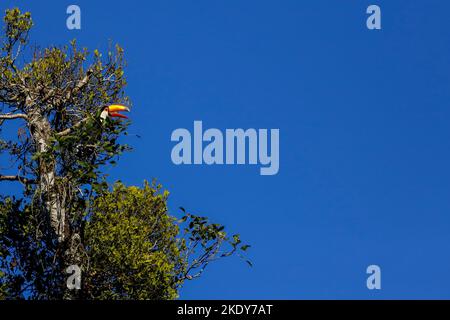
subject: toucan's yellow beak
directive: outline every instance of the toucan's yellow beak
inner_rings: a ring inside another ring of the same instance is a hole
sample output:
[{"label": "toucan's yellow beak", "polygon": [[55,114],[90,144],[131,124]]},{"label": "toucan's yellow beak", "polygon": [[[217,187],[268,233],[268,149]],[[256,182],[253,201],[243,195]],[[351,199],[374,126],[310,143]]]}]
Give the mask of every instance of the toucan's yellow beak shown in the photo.
[{"label": "toucan's yellow beak", "polygon": [[127,118],[126,116],[119,113],[119,112],[124,111],[129,112],[130,110],[127,106],[119,104],[115,104],[108,106],[108,112],[111,117],[114,117]]},{"label": "toucan's yellow beak", "polygon": [[129,112],[130,110],[127,106],[119,104],[113,104],[109,106],[108,107],[109,112],[112,112],[125,111]]}]

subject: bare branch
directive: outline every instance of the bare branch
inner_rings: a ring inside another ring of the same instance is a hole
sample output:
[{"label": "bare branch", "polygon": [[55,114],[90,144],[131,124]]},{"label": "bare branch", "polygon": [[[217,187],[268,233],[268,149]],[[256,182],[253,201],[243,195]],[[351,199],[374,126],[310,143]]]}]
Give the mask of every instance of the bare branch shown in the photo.
[{"label": "bare branch", "polygon": [[88,117],[81,120],[77,123],[71,127],[64,130],[55,134],[58,136],[64,136],[70,134],[72,131],[73,130],[79,127],[90,118]]},{"label": "bare branch", "polygon": [[18,181],[24,184],[34,184],[37,182],[34,180],[25,178],[25,177],[17,175],[0,175],[0,181]]},{"label": "bare branch", "polygon": [[93,70],[92,69],[88,69],[85,76],[78,82],[74,88],[74,89],[68,91],[66,95],[66,99],[67,101],[69,100],[75,95],[85,86],[86,86],[89,81],[92,74],[93,74]]},{"label": "bare branch", "polygon": [[22,118],[23,119],[28,120],[28,116],[25,114],[0,114],[0,120],[10,120]]}]

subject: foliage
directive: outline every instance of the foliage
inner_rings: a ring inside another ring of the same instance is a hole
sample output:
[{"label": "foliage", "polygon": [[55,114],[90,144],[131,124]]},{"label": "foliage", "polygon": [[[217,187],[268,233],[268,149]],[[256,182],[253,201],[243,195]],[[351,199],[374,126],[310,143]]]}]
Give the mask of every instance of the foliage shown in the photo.
[{"label": "foliage", "polygon": [[[223,226],[210,223],[207,218],[189,214],[182,207],[183,217],[178,221],[170,215],[167,208],[168,193],[156,184],[145,183],[143,188],[128,187],[118,182],[111,187],[107,184],[104,167],[115,163],[119,155],[131,149],[117,140],[126,133],[128,122],[108,119],[101,122],[99,116],[103,107],[111,103],[131,104],[125,93],[124,52],[120,46],[110,49],[105,57],[96,49],[91,55],[86,48],[79,49],[74,41],[65,47],[30,48],[28,42],[29,31],[33,25],[30,14],[11,9],[6,11],[4,22],[4,34],[0,51],[0,134],[3,123],[14,120],[24,124],[18,128],[17,137],[0,137],[0,156],[9,155],[11,166],[0,168],[0,183],[22,183],[23,191],[19,198],[0,194],[0,299],[175,299],[178,295],[178,290],[185,281],[199,277],[211,261],[247,250],[249,246],[242,244],[238,235],[227,237]],[[73,264],[80,265],[82,272],[82,289],[74,292],[67,289],[65,268]],[[10,174],[3,173],[4,169],[17,171]]]},{"label": "foliage", "polygon": [[[112,299],[172,299],[177,297],[177,290],[184,280],[194,278],[191,272],[204,267],[218,255],[228,255],[235,251],[238,244],[227,238],[222,226],[208,223],[206,219],[192,216],[184,229],[188,237],[179,237],[180,225],[168,214],[167,204],[168,191],[161,192],[161,186],[154,183],[151,185],[146,182],[143,188],[127,187],[120,183],[116,183],[113,190],[102,195],[95,200],[91,209],[85,232],[87,253],[90,258],[87,269],[84,289],[84,294],[91,298]],[[201,251],[201,259],[194,258],[196,247],[187,244],[190,239],[204,243],[205,250]],[[224,241],[228,243],[228,252],[213,250],[220,247]]]}]

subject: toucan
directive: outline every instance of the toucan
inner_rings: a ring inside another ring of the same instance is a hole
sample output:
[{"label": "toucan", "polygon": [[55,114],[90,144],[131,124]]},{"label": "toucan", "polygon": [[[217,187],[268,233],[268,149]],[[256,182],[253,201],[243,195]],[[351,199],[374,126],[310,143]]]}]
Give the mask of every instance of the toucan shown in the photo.
[{"label": "toucan", "polygon": [[82,144],[75,145],[76,154],[85,156],[86,158],[86,154],[94,155],[93,145],[95,149],[95,143],[92,142],[99,139],[99,135],[101,135],[104,128],[103,127],[106,123],[106,118],[129,118],[119,112],[125,111],[130,113],[130,109],[126,106],[121,104],[114,103],[116,104],[106,105],[102,106],[98,112],[100,112],[100,123],[92,122],[92,118],[84,118],[88,121],[82,121],[74,126],[78,126],[85,122],[91,129],[97,128],[91,133],[88,139],[89,141],[84,140]]},{"label": "toucan", "polygon": [[100,115],[101,120],[107,120],[105,119],[109,117],[113,118],[115,117],[124,118],[129,118],[119,112],[125,111],[128,112],[131,110],[126,106],[121,104],[113,104],[111,105],[104,106]]}]

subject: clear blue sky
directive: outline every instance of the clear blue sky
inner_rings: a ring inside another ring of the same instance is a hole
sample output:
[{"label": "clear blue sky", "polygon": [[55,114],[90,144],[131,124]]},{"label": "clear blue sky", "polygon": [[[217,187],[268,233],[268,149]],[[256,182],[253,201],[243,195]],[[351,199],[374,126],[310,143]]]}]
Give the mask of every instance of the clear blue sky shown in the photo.
[{"label": "clear blue sky", "polygon": [[[230,232],[238,232],[252,247],[249,255],[255,267],[250,268],[236,257],[209,266],[202,278],[188,283],[181,291],[181,298],[275,298],[279,299],[322,298],[450,298],[450,59],[450,2],[445,0],[397,1],[254,0],[144,1],[1,1],[0,10],[17,5],[32,12],[35,22],[32,41],[40,45],[61,45],[76,37],[83,47],[105,49],[109,38],[126,49],[128,93],[133,102],[131,133],[138,133],[142,138],[128,137],[126,141],[135,147],[135,151],[122,157],[117,167],[108,169],[112,177],[134,185],[155,177],[171,192],[170,207],[174,215],[180,205],[225,225]],[[175,166],[171,161],[171,131],[183,127],[192,128],[193,120],[202,120],[206,128],[280,128],[280,173],[275,176],[260,176],[256,166]],[[366,7],[377,3],[382,9],[382,31],[368,31],[365,25]],[[67,5],[79,4],[82,11],[82,31],[68,31],[65,25]],[[382,290],[376,292],[366,289],[366,266],[376,264],[382,268]]]}]

